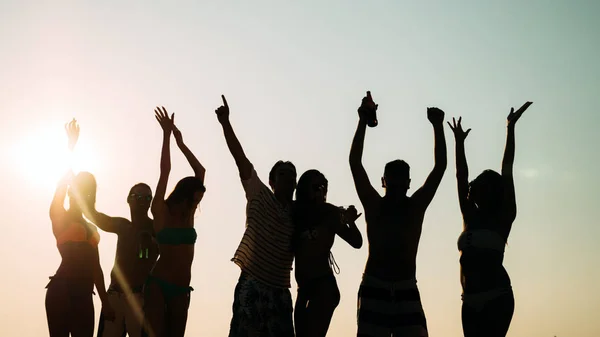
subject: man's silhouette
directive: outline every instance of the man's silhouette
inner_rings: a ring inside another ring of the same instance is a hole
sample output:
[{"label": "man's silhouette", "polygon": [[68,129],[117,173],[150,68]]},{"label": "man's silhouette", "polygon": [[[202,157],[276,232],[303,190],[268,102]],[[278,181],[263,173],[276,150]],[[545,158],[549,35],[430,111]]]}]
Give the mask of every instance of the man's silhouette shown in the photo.
[{"label": "man's silhouette", "polygon": [[446,148],[443,126],[444,111],[436,108],[427,108],[427,117],[434,127],[435,143],[435,166],[422,187],[409,197],[406,193],[410,186],[409,164],[401,160],[395,160],[386,164],[381,184],[385,190],[385,196],[381,197],[371,184],[361,161],[368,116],[374,116],[377,106],[373,101],[369,91],[359,110],[359,121],[350,152],[350,165],[358,195],[364,208],[369,246],[369,255],[359,292],[358,313],[358,336],[416,336],[428,336],[426,320],[416,282],[416,256],[426,209],[432,200],[444,174],[447,165]]},{"label": "man's silhouette", "polygon": [[278,161],[272,168],[269,177],[270,188],[262,182],[252,164],[246,156],[234,132],[229,119],[229,107],[223,95],[223,105],[215,111],[222,127],[227,145],[237,165],[247,201],[246,215],[247,223],[244,235],[232,260],[241,268],[241,274],[234,293],[233,314],[229,333],[230,337],[254,336],[267,337],[294,337],[294,330],[292,316],[292,302],[290,289],[290,275],[293,261],[292,240],[294,229],[291,217],[291,210],[293,194],[296,187],[296,168],[291,162]]},{"label": "man's silhouette", "polygon": [[108,291],[108,298],[115,312],[115,321],[107,321],[101,314],[98,332],[98,337],[121,337],[127,334],[132,337],[141,336],[143,317],[143,299],[142,288],[158,256],[158,249],[154,239],[153,222],[148,216],[148,212],[152,198],[151,188],[147,184],[139,183],[132,187],[127,198],[131,214],[131,220],[119,217],[111,217],[92,209],[88,210],[86,216],[103,231],[117,234],[118,238],[114,266],[111,273],[111,281]]}]

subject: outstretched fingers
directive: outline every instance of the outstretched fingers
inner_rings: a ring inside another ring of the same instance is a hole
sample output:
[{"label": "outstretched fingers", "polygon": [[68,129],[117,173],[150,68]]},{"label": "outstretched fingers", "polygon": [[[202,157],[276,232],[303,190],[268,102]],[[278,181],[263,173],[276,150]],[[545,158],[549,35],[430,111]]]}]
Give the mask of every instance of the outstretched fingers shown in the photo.
[{"label": "outstretched fingers", "polygon": [[159,107],[156,107],[154,110],[156,118],[160,120],[164,117],[162,113],[162,112]]},{"label": "outstretched fingers", "polygon": [[167,111],[164,107],[156,107],[154,111],[155,111],[155,116],[160,120],[168,119],[171,120],[173,116],[173,114],[170,118]]},{"label": "outstretched fingers", "polygon": [[[453,117],[452,120],[452,124],[449,122],[447,122],[451,129],[454,131],[457,129],[457,123],[455,117]],[[460,118],[459,121],[458,126],[460,126]]]},{"label": "outstretched fingers", "polygon": [[165,131],[172,130],[174,125],[174,113],[172,113],[170,117],[168,113],[164,106],[159,107],[157,106],[154,110],[155,114],[155,118],[161,126]]},{"label": "outstretched fingers", "polygon": [[471,128],[470,128],[465,131],[463,129],[461,124],[462,120],[462,117],[459,117],[458,121],[453,116],[451,124],[448,120],[447,123],[453,132],[457,140],[460,139],[464,140],[467,137],[471,130]]}]

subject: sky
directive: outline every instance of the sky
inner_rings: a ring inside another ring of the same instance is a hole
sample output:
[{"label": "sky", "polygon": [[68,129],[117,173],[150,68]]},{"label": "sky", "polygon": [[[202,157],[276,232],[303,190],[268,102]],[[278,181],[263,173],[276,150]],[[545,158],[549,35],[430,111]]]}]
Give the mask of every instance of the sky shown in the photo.
[{"label": "sky", "polygon": [[[383,193],[378,183],[386,162],[401,158],[411,164],[412,192],[421,185],[433,166],[433,130],[425,115],[427,106],[436,106],[446,111],[446,121],[462,115],[464,127],[472,129],[465,145],[472,179],[485,168],[500,169],[508,111],[529,100],[535,102],[517,123],[515,168],[518,214],[506,249],[505,266],[512,280],[517,306],[508,336],[600,336],[600,269],[598,265],[600,239],[597,168],[600,162],[597,108],[600,104],[600,47],[598,43],[600,2],[543,0],[471,1],[251,1],[0,1],[0,100],[3,104],[0,143],[1,216],[5,229],[1,246],[0,336],[47,336],[44,302],[46,284],[60,262],[47,211],[57,182],[69,164],[63,125],[75,116],[82,127],[72,168],[93,172],[98,182],[97,209],[110,215],[130,217],[126,199],[129,188],[139,181],[156,187],[162,133],[152,110],[159,104],[174,112],[185,141],[206,168],[207,191],[194,222],[199,235],[196,245],[187,336],[227,336],[238,269],[230,260],[244,232],[245,198],[234,161],[230,156],[214,112],[225,93],[230,106],[232,123],[247,155],[264,181],[276,159],[292,160],[300,173],[315,167],[329,179],[329,203],[361,208],[350,173],[348,154],[358,118],[356,110],[367,89],[379,105],[379,126],[367,130],[363,162],[373,184]],[[439,189],[426,214],[417,261],[417,278],[431,336],[462,337],[458,252],[456,242],[463,226],[456,193],[454,143],[450,128],[445,128],[449,164]],[[328,337],[355,335],[357,292],[367,255],[367,246],[355,251],[339,238],[332,250],[342,271],[337,277],[342,299],[334,315]],[[116,235],[101,232],[100,254],[107,284],[114,257]],[[182,154],[173,146],[169,190],[192,171]],[[357,223],[365,237],[364,218]],[[96,295],[96,316],[101,307]]]}]

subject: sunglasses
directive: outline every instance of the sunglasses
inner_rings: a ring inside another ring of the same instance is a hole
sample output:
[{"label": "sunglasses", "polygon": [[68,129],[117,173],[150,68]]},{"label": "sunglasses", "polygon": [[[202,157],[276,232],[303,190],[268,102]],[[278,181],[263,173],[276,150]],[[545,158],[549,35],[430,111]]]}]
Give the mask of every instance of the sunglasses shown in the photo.
[{"label": "sunglasses", "polygon": [[152,196],[148,195],[145,195],[132,193],[129,195],[129,199],[134,199],[139,201],[143,200],[150,201],[152,200]]}]

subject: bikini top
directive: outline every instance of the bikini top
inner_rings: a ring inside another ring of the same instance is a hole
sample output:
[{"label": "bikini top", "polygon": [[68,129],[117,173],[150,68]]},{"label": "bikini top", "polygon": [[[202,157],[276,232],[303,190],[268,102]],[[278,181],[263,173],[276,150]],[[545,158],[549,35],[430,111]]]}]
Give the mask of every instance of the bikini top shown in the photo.
[{"label": "bikini top", "polygon": [[186,244],[195,244],[197,238],[197,234],[194,228],[189,227],[185,228],[166,227],[156,234],[156,239],[159,244],[175,245]]},{"label": "bikini top", "polygon": [[83,224],[75,221],[72,221],[67,223],[65,227],[56,235],[57,245],[60,245],[69,242],[85,242],[89,243],[92,247],[97,247],[100,241],[100,237],[96,227],[92,225],[87,223]]},{"label": "bikini top", "polygon": [[479,230],[465,231],[459,236],[457,244],[460,252],[470,247],[482,249],[487,249],[494,250],[499,252],[504,253],[505,247],[506,242],[499,234],[494,231],[485,229],[477,229]]},{"label": "bikini top", "polygon": [[[319,233],[317,229],[309,229],[302,231],[299,235],[300,239],[312,240],[316,240],[318,236]],[[328,262],[330,266],[330,267],[334,273],[338,274],[340,273],[340,269],[336,262],[332,252],[330,251],[329,257],[328,258]]]}]

